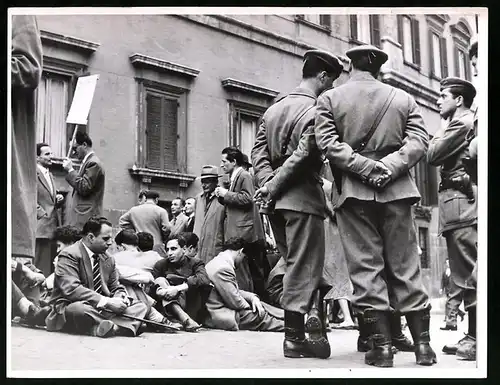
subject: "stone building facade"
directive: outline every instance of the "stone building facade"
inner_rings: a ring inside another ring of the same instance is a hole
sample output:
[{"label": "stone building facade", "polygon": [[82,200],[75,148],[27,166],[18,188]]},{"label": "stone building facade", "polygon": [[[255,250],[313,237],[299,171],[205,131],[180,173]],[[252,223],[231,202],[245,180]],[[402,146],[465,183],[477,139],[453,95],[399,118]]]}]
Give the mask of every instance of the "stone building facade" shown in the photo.
[{"label": "stone building facade", "polygon": [[[201,190],[198,176],[204,164],[220,164],[220,150],[227,145],[236,145],[249,155],[261,115],[277,95],[291,91],[300,82],[303,53],[308,49],[321,48],[340,56],[345,64],[345,72],[335,83],[340,84],[347,79],[348,59],[342,55],[356,44],[369,43],[379,46],[388,53],[389,59],[382,69],[380,80],[410,92],[420,105],[430,136],[441,124],[436,103],[440,79],[448,75],[471,79],[471,68],[467,54],[468,46],[475,37],[477,27],[474,15],[311,15],[39,15],[38,20],[44,51],[44,70],[42,83],[38,90],[37,127],[38,140],[49,143],[58,157],[65,156],[74,126],[65,123],[78,75],[100,74],[87,126],[79,128],[86,130],[94,142],[95,151],[104,163],[106,172],[105,214],[116,224],[120,215],[136,203],[138,192],[145,187],[160,191],[163,206],[168,207],[172,198],[193,196]],[[446,255],[444,240],[437,237],[437,201],[438,171],[423,160],[413,171],[423,197],[421,204],[414,207],[426,284],[432,295],[436,295]],[[54,170],[60,190],[69,191],[61,171],[61,161],[55,161]]]}]

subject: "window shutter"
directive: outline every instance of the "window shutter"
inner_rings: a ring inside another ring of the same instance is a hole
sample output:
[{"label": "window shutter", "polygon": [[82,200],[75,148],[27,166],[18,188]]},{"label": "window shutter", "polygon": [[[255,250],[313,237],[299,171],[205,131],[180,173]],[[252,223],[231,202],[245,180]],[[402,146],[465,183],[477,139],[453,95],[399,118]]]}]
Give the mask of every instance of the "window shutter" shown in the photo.
[{"label": "window shutter", "polygon": [[430,63],[430,74],[431,76],[435,75],[434,72],[434,67],[433,48],[433,33],[430,29],[428,32],[428,35],[429,53]]},{"label": "window shutter", "polygon": [[413,43],[414,54],[413,52],[414,59],[414,63],[418,65],[419,67],[421,64],[420,51],[420,36],[419,21],[415,19],[412,19],[412,36],[414,44]]},{"label": "window shutter", "polygon": [[321,25],[329,29],[331,29],[331,16],[329,15],[320,15],[320,25]]},{"label": "window shutter", "polygon": [[398,42],[402,45],[404,44],[403,29],[403,16],[401,15],[397,15],[397,20],[398,38]]},{"label": "window shutter", "polygon": [[357,31],[357,24],[358,20],[357,19],[357,15],[350,15],[350,33],[351,39],[356,40],[358,40]]},{"label": "window shutter", "polygon": [[464,58],[465,62],[464,64],[465,72],[465,76],[466,80],[470,81],[471,79],[471,64],[467,54],[464,51]]},{"label": "window shutter", "polygon": [[447,51],[446,38],[442,37],[440,39],[440,48],[441,60],[442,78],[444,78],[448,77],[448,68],[447,55]]},{"label": "window shutter", "polygon": [[146,150],[147,154],[146,159],[146,167],[154,169],[161,169],[161,154],[162,150],[161,139],[161,108],[162,98],[158,96],[148,93],[146,97]]},{"label": "window shutter", "polygon": [[175,99],[163,98],[163,169],[174,170],[178,170],[177,151],[177,143],[178,139],[177,128],[178,118],[177,120],[178,112],[178,101]]},{"label": "window shutter", "polygon": [[455,69],[455,75],[456,77],[460,77],[459,57],[458,49],[455,45],[454,49],[454,53]]},{"label": "window shutter", "polygon": [[370,28],[371,40],[371,44],[377,47],[381,48],[381,43],[380,22],[380,16],[378,15],[370,15]]}]

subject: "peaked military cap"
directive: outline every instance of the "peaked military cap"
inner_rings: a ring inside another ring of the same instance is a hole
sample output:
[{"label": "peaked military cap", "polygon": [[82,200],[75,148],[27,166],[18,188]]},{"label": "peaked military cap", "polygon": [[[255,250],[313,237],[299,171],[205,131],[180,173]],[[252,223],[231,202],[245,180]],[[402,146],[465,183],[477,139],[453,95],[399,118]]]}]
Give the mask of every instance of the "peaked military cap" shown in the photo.
[{"label": "peaked military cap", "polygon": [[303,59],[305,63],[309,58],[314,57],[324,62],[331,68],[332,72],[341,73],[343,69],[343,64],[338,57],[326,51],[320,50],[310,50],[305,52]]},{"label": "peaked military cap", "polygon": [[382,50],[372,45],[364,44],[366,45],[360,45],[350,49],[346,51],[346,55],[352,60],[354,61],[359,58],[363,57],[368,56],[369,60],[373,61],[374,63],[378,63],[380,66],[385,63],[388,59],[388,55]]},{"label": "peaked military cap", "polygon": [[443,79],[440,83],[440,89],[441,91],[445,89],[450,89],[461,94],[469,95],[473,99],[476,95],[476,89],[472,83],[463,79],[454,77],[450,77]]},{"label": "peaked military cap", "polygon": [[216,166],[210,165],[206,165],[202,167],[201,178],[201,180],[209,178],[218,178],[218,169]]}]

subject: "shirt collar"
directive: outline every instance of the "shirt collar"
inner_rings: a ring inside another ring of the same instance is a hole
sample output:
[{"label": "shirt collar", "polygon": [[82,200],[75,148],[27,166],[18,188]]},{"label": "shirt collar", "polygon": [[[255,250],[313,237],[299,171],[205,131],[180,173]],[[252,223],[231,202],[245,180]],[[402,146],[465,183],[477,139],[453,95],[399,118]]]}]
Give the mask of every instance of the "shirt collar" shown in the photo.
[{"label": "shirt collar", "polygon": [[40,170],[41,171],[44,173],[47,173],[48,171],[48,169],[40,164],[38,163],[37,162],[37,166]]},{"label": "shirt collar", "polygon": [[89,258],[93,259],[94,257],[94,253],[87,247],[83,241],[82,242],[82,243],[89,257]]},{"label": "shirt collar", "polygon": [[84,157],[82,161],[82,165],[85,164],[85,163],[89,157],[93,154],[94,154],[94,151],[91,151],[87,153],[85,157]]},{"label": "shirt collar", "polygon": [[231,175],[230,180],[232,184],[236,178],[243,169],[241,166],[239,166],[235,169],[234,169]]}]

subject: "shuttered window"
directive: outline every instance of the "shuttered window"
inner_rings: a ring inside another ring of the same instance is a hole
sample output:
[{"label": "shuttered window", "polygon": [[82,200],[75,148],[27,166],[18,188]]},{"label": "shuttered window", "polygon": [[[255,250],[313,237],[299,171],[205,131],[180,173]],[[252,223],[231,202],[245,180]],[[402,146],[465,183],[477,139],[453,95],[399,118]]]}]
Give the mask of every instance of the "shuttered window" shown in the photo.
[{"label": "shuttered window", "polygon": [[421,64],[420,33],[419,21],[413,17],[406,15],[397,15],[398,33],[398,39],[403,49],[403,55],[404,59],[407,63],[411,63],[420,66]]},{"label": "shuttered window", "polygon": [[329,29],[331,29],[331,16],[329,15],[319,15],[319,17],[320,25],[321,25]]},{"label": "shuttered window", "polygon": [[177,154],[178,128],[178,108],[179,104],[176,98],[158,93],[147,91],[145,100],[146,116],[146,127],[145,131],[146,137],[146,167],[153,169],[179,171]]},{"label": "shuttered window", "polygon": [[237,147],[245,154],[250,157],[251,155],[251,151],[255,142],[255,138],[259,127],[259,120],[265,110],[256,107],[252,109],[252,107],[247,105],[243,107],[238,104],[231,104],[230,107],[231,112],[230,131],[230,145]]},{"label": "shuttered window", "polygon": [[357,15],[350,15],[350,36],[352,40],[358,40],[358,29],[357,25],[358,21]]},{"label": "shuttered window", "polygon": [[378,15],[370,15],[370,26],[371,44],[377,47],[381,48],[381,42],[380,21],[380,16]]},{"label": "shuttered window", "polygon": [[439,79],[444,78],[448,76],[448,71],[447,52],[446,39],[437,33],[432,30],[429,30],[429,39],[430,62],[431,74]]}]

